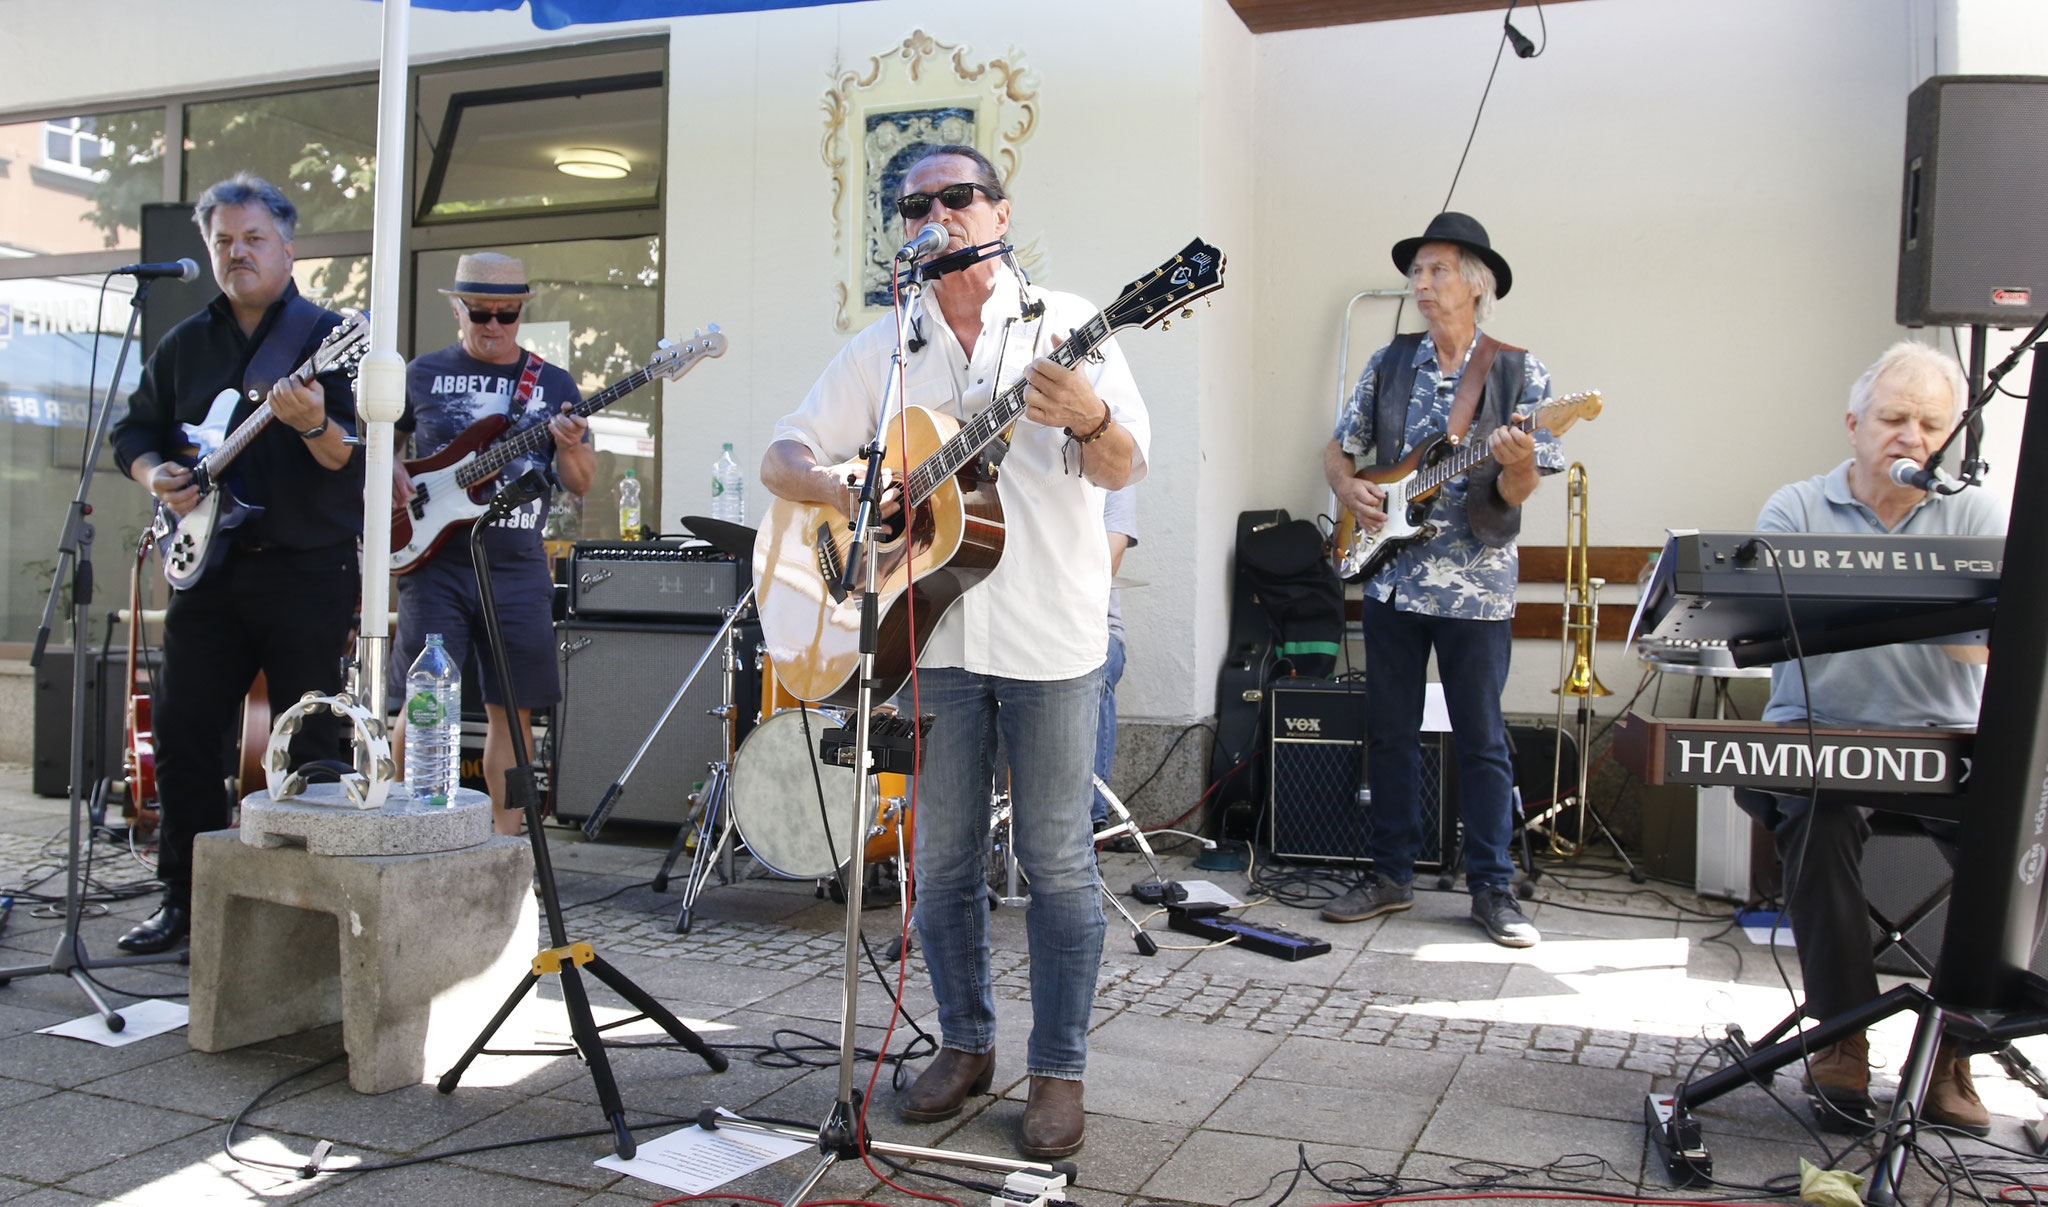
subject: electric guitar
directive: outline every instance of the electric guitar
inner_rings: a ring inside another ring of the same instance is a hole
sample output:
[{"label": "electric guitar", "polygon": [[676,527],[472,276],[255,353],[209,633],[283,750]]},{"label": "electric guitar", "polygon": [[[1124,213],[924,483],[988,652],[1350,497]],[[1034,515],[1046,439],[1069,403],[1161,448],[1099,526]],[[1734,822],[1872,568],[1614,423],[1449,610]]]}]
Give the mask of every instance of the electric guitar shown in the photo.
[{"label": "electric guitar", "polygon": [[[1382,507],[1389,518],[1376,533],[1359,533],[1354,516],[1344,507],[1332,542],[1338,576],[1347,582],[1370,578],[1403,547],[1435,538],[1441,527],[1426,521],[1442,488],[1487,459],[1490,454],[1485,440],[1464,446],[1443,432],[1425,440],[1396,463],[1359,470],[1354,476],[1380,485],[1387,493]],[[1530,433],[1544,428],[1559,437],[1580,419],[1596,419],[1603,407],[1601,393],[1594,391],[1575,394],[1538,405],[1531,413],[1509,422]]]},{"label": "electric guitar", "polygon": [[[1003,549],[1004,519],[994,483],[973,470],[977,455],[1025,414],[1025,383],[1019,380],[963,425],[946,414],[911,405],[903,409],[908,436],[893,440],[884,463],[903,486],[904,511],[891,529],[877,529],[878,592],[877,699],[893,693],[911,672],[913,644],[920,649],[949,607],[996,568]],[[847,516],[833,506],[774,500],[756,537],[753,566],[763,637],[779,682],[798,699],[844,705],[856,702],[860,648],[859,595],[842,592],[841,580],[852,537]],[[1125,326],[1152,326],[1170,319],[1192,300],[1221,288],[1224,255],[1198,238],[1161,266],[1127,286],[1114,302],[1069,335],[1050,358],[1071,368]]]},{"label": "electric guitar", "polygon": [[[191,482],[201,492],[197,503],[181,517],[159,502],[150,535],[163,555],[164,578],[176,589],[187,589],[199,581],[220,559],[221,536],[264,510],[260,505],[243,504],[221,480],[225,471],[275,416],[268,401],[263,401],[233,432],[223,435],[242,396],[238,389],[226,389],[215,397],[202,424],[183,428],[189,446],[187,455],[195,457]],[[344,310],[344,322],[332,330],[315,351],[289,378],[302,384],[328,372],[354,369],[369,349],[369,319],[360,311]],[[260,395],[251,390],[251,401]]]},{"label": "electric guitar", "polygon": [[[486,509],[493,493],[488,487],[508,464],[553,442],[547,421],[531,423],[500,439],[512,417],[497,413],[475,421],[436,454],[404,463],[415,491],[407,504],[392,508],[391,572],[402,575],[418,568],[433,556],[450,536],[470,526]],[[714,323],[706,331],[696,333],[690,342],[679,346],[663,338],[655,355],[644,366],[574,406],[569,413],[588,417],[657,378],[677,379],[703,358],[723,356],[728,340]]]}]

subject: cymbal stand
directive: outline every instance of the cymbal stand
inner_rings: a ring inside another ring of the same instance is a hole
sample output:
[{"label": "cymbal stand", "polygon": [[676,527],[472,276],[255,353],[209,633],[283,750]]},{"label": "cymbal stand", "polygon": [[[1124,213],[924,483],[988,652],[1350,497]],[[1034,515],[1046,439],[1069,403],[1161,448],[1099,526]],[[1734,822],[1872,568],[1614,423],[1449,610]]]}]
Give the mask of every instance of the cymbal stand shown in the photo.
[{"label": "cymbal stand", "polygon": [[111,1033],[123,1031],[126,1020],[98,993],[90,971],[112,967],[188,962],[187,950],[148,955],[95,958],[88,954],[80,929],[87,886],[83,870],[92,832],[84,764],[89,728],[86,712],[88,651],[94,579],[90,554],[95,529],[86,517],[92,513],[88,500],[113,405],[136,333],[150,281],[139,277],[132,297],[130,318],[105,396],[89,426],[79,481],[60,536],[57,561],[30,662],[39,668],[66,581],[72,588],[72,648],[69,771],[70,797],[68,817],[64,919],[51,958],[36,964],[0,968],[0,987],[17,978],[48,974],[68,977],[84,994]]},{"label": "cymbal stand", "polygon": [[[877,1141],[865,1133],[864,1097],[855,1087],[857,1009],[862,941],[861,922],[865,876],[865,841],[877,763],[871,730],[879,620],[880,544],[884,537],[877,530],[888,425],[900,408],[908,311],[923,289],[914,270],[903,288],[910,296],[895,308],[897,339],[874,435],[861,451],[867,462],[839,591],[848,592],[861,577],[858,694],[853,718],[857,771],[852,823],[847,832],[855,836],[845,869],[845,914],[841,1028],[837,1098],[828,1116],[814,1132],[779,1124],[723,1117],[708,1109],[699,1116],[699,1127],[761,1134],[815,1142],[821,1158],[784,1201],[784,1207],[799,1207],[836,1163],[863,1160],[871,1152],[902,1160],[931,1160],[1002,1173],[1066,1174],[1070,1183],[1076,1168],[1070,1161],[1056,1165]],[[910,533],[909,514],[904,514],[904,533]]]},{"label": "cymbal stand", "polygon": [[[712,648],[722,648],[722,703],[709,713],[722,719],[726,758],[709,764],[695,819],[681,828],[651,883],[655,893],[667,893],[672,869],[694,836],[694,852],[684,881],[683,898],[674,926],[675,934],[690,933],[694,905],[716,869],[723,884],[733,879],[733,841],[736,827],[727,800],[738,716],[736,681],[739,665],[736,647],[737,622],[754,596],[752,587],[728,613],[720,641],[712,643],[698,661],[700,667]],[[618,791],[687,691],[698,670],[694,668],[613,788]]]}]

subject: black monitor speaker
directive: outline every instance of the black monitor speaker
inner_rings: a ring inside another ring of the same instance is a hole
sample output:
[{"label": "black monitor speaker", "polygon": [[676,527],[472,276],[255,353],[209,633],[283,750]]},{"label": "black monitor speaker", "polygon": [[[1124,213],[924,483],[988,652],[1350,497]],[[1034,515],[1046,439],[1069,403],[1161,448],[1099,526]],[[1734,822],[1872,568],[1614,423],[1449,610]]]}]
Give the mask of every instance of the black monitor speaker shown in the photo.
[{"label": "black monitor speaker", "polygon": [[210,271],[207,243],[192,221],[193,207],[188,203],[156,203],[142,205],[141,238],[141,262],[166,263],[189,257],[201,266],[200,278],[189,283],[170,278],[153,281],[143,307],[140,354],[145,357],[156,347],[162,336],[183,319],[204,309],[218,291]]},{"label": "black monitor speaker", "polygon": [[2048,313],[2048,144],[2040,136],[2048,127],[2048,76],[1937,76],[1924,81],[1908,98],[1896,308],[1897,322],[1908,326],[1981,324],[1993,327],[2029,327]]}]

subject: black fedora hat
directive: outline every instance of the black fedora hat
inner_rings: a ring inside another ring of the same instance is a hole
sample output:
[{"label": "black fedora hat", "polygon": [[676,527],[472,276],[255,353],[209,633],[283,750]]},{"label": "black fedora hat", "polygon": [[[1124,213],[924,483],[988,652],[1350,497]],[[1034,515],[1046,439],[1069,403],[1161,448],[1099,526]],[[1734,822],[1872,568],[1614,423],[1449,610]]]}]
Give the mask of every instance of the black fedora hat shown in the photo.
[{"label": "black fedora hat", "polygon": [[1492,249],[1486,230],[1478,221],[1463,213],[1446,211],[1434,216],[1422,236],[1401,240],[1395,244],[1392,251],[1393,262],[1405,277],[1418,250],[1425,244],[1435,242],[1451,243],[1472,251],[1489,267],[1495,276],[1497,297],[1505,297],[1511,288],[1512,272],[1506,260]]}]

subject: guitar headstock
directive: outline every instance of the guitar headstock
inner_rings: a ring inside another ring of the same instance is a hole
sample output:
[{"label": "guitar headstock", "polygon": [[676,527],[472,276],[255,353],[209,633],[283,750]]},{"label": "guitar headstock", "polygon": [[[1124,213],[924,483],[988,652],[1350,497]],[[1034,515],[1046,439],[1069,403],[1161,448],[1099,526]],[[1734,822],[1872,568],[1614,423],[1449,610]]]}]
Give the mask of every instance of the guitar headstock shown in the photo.
[{"label": "guitar headstock", "polygon": [[311,377],[339,370],[352,373],[369,351],[370,337],[369,315],[357,310],[344,309],[344,322],[332,330],[317,349],[312,359],[312,367],[307,376]]},{"label": "guitar headstock", "polygon": [[678,378],[702,359],[722,356],[728,348],[728,339],[714,322],[705,330],[694,332],[690,342],[680,344],[664,339],[658,345],[658,350],[645,367],[650,378]]},{"label": "guitar headstock", "polygon": [[1126,286],[1118,298],[1102,310],[1106,326],[1110,331],[1130,326],[1151,326],[1169,319],[1195,299],[1222,288],[1225,257],[1219,250],[1197,238],[1158,268]]},{"label": "guitar headstock", "polygon": [[1529,430],[1548,429],[1553,436],[1561,436],[1579,420],[1591,420],[1598,417],[1604,406],[1601,391],[1594,390],[1576,393],[1541,404],[1530,418]]}]

